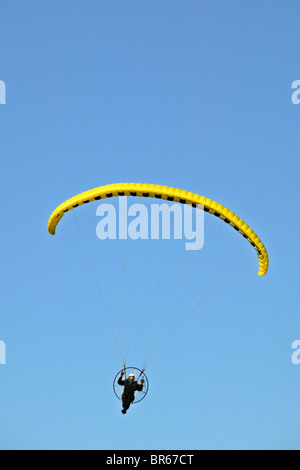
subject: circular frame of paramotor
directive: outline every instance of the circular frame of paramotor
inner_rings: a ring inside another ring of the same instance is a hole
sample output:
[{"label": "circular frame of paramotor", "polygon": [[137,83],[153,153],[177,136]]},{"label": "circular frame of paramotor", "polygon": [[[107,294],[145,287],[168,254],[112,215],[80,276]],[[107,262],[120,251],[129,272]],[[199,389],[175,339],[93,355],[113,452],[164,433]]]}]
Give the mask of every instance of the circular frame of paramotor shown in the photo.
[{"label": "circular frame of paramotor", "polygon": [[133,373],[135,376],[135,380],[139,382],[144,379],[143,391],[139,392],[136,392],[135,399],[132,404],[140,403],[146,396],[148,392],[149,388],[149,382],[144,370],[141,370],[135,367],[125,367],[117,373],[114,379],[113,384],[113,389],[116,396],[121,401],[124,387],[118,384],[118,380],[122,372],[124,373],[124,377],[125,379],[129,377],[129,374]]}]

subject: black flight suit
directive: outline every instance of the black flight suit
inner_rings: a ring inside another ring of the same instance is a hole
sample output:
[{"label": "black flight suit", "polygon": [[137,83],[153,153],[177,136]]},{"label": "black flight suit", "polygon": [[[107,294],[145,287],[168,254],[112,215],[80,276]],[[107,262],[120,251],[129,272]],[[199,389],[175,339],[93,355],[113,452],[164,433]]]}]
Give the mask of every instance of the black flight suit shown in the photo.
[{"label": "black flight suit", "polygon": [[124,390],[122,395],[122,399],[123,409],[122,411],[124,415],[134,400],[135,398],[135,391],[142,391],[143,389],[143,385],[138,383],[137,381],[130,381],[130,379],[127,379],[123,380],[121,376],[118,381],[118,385],[124,386]]}]

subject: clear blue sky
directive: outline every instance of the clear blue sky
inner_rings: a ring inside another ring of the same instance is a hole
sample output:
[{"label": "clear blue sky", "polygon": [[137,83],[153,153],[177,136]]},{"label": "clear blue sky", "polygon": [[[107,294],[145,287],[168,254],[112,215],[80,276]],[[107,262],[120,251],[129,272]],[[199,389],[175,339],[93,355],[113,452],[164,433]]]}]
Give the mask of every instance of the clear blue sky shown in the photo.
[{"label": "clear blue sky", "polygon": [[[0,6],[0,80],[6,81],[7,105],[0,105],[1,211],[1,297],[0,338],[7,346],[7,365],[0,365],[0,449],[163,449],[300,448],[299,411],[300,368],[291,363],[291,343],[300,338],[299,303],[299,149],[300,106],[291,104],[291,83],[299,78],[300,4],[295,0],[230,1],[175,0],[151,1],[54,0],[50,2],[2,0]],[[193,315],[147,370],[151,386],[148,397],[123,417],[110,385],[121,364],[107,323],[95,313],[94,297],[83,271],[78,273],[66,256],[61,259],[56,242],[47,232],[48,217],[57,205],[79,192],[106,184],[124,181],[157,183],[187,189],[218,201],[234,210],[258,231],[270,254],[270,273],[248,291],[238,292],[234,302],[208,304],[208,316]]]}]

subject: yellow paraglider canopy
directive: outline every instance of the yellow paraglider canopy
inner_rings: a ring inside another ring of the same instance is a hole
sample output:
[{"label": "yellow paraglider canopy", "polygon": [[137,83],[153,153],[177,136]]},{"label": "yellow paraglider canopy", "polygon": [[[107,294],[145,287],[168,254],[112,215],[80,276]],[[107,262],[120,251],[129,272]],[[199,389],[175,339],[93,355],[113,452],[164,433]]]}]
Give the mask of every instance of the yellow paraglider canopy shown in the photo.
[{"label": "yellow paraglider canopy", "polygon": [[219,203],[205,197],[184,190],[163,186],[151,184],[121,183],[103,186],[84,192],[73,197],[62,204],[53,212],[49,220],[48,226],[48,230],[51,235],[55,235],[56,228],[59,222],[65,213],[81,205],[98,200],[114,197],[125,196],[148,197],[166,200],[191,205],[196,208],[202,209],[207,212],[219,218],[239,232],[253,246],[257,253],[259,261],[259,270],[258,275],[262,276],[267,273],[269,264],[268,253],[263,243],[253,230],[239,217],[233,212]]}]

